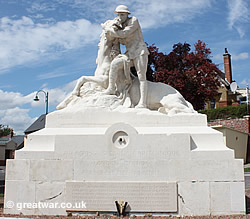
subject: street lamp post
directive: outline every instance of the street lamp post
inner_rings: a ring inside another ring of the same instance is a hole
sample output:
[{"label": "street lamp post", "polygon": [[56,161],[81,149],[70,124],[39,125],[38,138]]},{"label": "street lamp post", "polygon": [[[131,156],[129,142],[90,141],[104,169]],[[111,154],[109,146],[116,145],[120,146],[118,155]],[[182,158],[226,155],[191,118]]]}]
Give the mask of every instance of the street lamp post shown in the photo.
[{"label": "street lamp post", "polygon": [[43,92],[45,94],[45,98],[46,112],[46,116],[48,113],[48,92],[46,92],[43,90],[39,90],[39,92],[38,90],[34,99],[34,101],[39,101],[38,93],[39,94],[41,92]]},{"label": "street lamp post", "polygon": [[247,111],[247,115],[249,115],[249,89],[247,84],[246,89],[246,97]]}]

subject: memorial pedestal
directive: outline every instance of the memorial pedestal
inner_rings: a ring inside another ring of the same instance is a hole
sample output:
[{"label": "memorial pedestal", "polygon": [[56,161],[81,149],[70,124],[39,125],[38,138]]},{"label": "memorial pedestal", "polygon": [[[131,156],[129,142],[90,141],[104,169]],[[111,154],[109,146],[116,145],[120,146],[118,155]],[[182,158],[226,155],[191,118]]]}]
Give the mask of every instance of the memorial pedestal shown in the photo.
[{"label": "memorial pedestal", "polygon": [[[224,145],[222,133],[207,127],[206,116],[199,114],[181,114],[170,117],[157,112],[133,109],[110,111],[105,108],[88,108],[73,112],[62,110],[47,115],[46,128],[27,136],[24,149],[16,152],[16,159],[7,161],[5,200],[4,213],[42,214],[67,214],[67,211],[80,211],[87,214],[97,211],[111,213],[116,211],[115,201],[126,201],[129,205],[127,209],[132,214],[142,214],[149,213],[159,215],[197,215],[245,214],[245,206],[243,160],[234,159],[234,152]],[[11,200],[15,206],[7,206]],[[30,202],[33,206],[23,205]]]}]

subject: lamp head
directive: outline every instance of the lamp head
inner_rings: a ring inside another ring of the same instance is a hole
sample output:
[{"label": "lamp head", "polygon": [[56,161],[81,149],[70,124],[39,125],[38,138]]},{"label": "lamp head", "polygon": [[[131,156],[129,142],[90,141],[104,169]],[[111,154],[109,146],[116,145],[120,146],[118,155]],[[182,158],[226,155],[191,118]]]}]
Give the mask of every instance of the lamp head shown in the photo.
[{"label": "lamp head", "polygon": [[39,101],[39,99],[37,95],[36,95],[34,99],[32,100],[36,101]]}]

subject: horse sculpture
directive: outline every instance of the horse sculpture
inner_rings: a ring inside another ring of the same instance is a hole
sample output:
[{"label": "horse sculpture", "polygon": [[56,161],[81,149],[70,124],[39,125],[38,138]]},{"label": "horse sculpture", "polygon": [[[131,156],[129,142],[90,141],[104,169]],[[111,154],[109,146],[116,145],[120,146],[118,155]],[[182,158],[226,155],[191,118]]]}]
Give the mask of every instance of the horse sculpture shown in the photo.
[{"label": "horse sculpture", "polygon": [[[119,104],[128,107],[133,107],[138,104],[140,97],[139,86],[139,82],[138,78],[131,75],[131,79],[128,75],[130,71],[129,61],[125,54],[120,54],[120,43],[115,39],[110,37],[105,34],[105,28],[109,25],[114,25],[115,20],[110,20],[101,25],[103,29],[100,40],[98,53],[96,62],[97,66],[94,76],[82,76],[77,82],[75,87],[70,96],[57,106],[57,109],[62,109],[75,103],[74,99],[83,98],[94,96],[95,100],[99,98],[105,98],[105,96],[112,96],[119,99]],[[158,82],[152,82],[148,81],[147,108],[151,110],[157,110],[162,113],[173,115],[179,113],[196,113],[191,104],[183,98],[183,96],[175,89],[169,85]],[[108,87],[109,75],[110,70],[116,71],[116,85],[117,91],[116,95],[105,95],[105,91]],[[86,87],[86,83],[91,85]]]}]

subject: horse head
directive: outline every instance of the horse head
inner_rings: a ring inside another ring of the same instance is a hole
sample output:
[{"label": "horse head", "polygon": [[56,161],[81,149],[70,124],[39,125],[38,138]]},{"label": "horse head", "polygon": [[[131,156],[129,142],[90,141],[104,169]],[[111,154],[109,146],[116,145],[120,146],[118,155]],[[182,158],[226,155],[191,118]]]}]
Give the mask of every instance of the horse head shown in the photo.
[{"label": "horse head", "polygon": [[110,27],[114,24],[113,20],[109,20],[102,24],[101,25],[103,30],[100,36],[100,41],[98,45],[98,53],[96,61],[97,67],[95,74],[96,75],[102,75],[106,74],[109,67],[111,63],[111,52],[115,38],[112,37],[107,34],[106,33],[105,29]]}]

